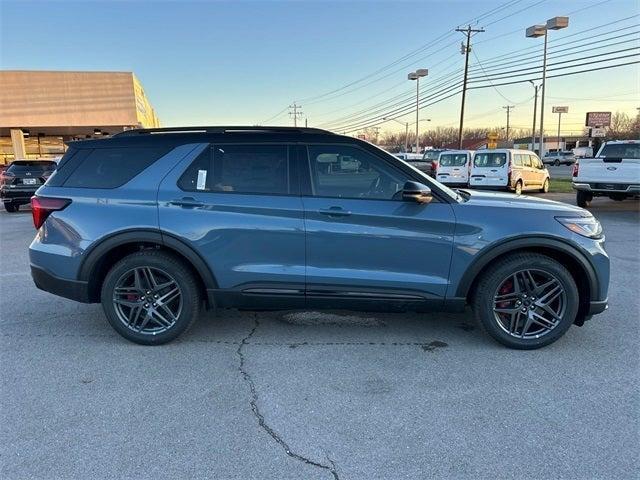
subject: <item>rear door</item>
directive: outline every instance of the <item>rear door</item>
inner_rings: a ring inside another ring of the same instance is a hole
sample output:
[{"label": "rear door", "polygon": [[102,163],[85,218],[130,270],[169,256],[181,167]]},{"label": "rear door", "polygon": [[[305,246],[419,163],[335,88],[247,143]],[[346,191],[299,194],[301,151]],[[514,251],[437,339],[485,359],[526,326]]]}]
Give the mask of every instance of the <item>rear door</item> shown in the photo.
[{"label": "rear door", "polygon": [[509,162],[509,152],[499,152],[488,150],[475,153],[472,168],[470,182],[470,186],[487,187],[507,187],[508,180]]},{"label": "rear door", "polygon": [[307,301],[309,305],[331,298],[336,306],[341,300],[352,306],[354,302],[377,303],[384,306],[386,302],[442,302],[447,288],[455,221],[451,205],[437,199],[427,205],[401,201],[401,188],[410,177],[384,158],[355,145],[338,145],[308,145],[308,169],[303,175],[303,200],[305,212],[307,267]]},{"label": "rear door", "polygon": [[216,280],[221,303],[237,300],[238,296],[253,296],[252,305],[260,302],[254,297],[280,295],[293,297],[288,306],[301,306],[304,301],[305,253],[302,203],[299,193],[299,184],[294,160],[295,148],[285,144],[200,144],[193,154],[179,164],[163,181],[158,192],[160,230],[187,243],[206,261]]}]

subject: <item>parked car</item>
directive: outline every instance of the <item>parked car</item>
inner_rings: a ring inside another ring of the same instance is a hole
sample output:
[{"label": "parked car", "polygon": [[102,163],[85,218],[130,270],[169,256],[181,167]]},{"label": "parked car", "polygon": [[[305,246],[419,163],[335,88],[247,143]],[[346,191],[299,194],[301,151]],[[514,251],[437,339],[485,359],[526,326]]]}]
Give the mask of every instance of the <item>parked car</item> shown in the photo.
[{"label": "parked car", "polygon": [[591,158],[594,156],[593,153],[593,148],[591,147],[577,147],[572,150],[572,151],[576,159],[585,158]]},{"label": "parked car", "polygon": [[437,161],[436,178],[438,181],[449,186],[455,186],[460,187],[468,185],[469,181],[470,172],[474,151],[470,150],[447,150],[440,153]]},{"label": "parked car", "polygon": [[[535,349],[556,341],[573,324],[579,324],[607,307],[609,265],[600,224],[590,213],[577,207],[546,200],[489,192],[453,191],[384,151],[364,141],[316,129],[273,127],[203,127],[171,129],[131,130],[112,137],[71,143],[56,172],[32,199],[33,219],[38,232],[29,248],[31,271],[36,287],[80,302],[101,302],[108,321],[124,338],[142,344],[162,344],[179,336],[196,320],[200,307],[258,309],[332,309],[414,311],[441,310],[462,311],[468,303],[483,326],[495,339],[512,348]],[[355,159],[358,168],[341,169],[342,158]]]},{"label": "parked car", "polygon": [[0,176],[0,197],[7,212],[18,212],[20,205],[29,204],[31,197],[40,186],[45,183],[48,177],[52,174],[56,167],[56,162],[47,160],[17,160],[12,162],[9,166]]},{"label": "parked car", "polygon": [[543,158],[543,163],[552,165],[556,166],[565,165],[571,165],[575,163],[576,159],[575,155],[571,152],[565,151],[561,151],[559,152],[547,152]]},{"label": "parked car", "polygon": [[505,149],[495,149],[491,150],[479,150],[474,155],[469,186],[476,188],[506,190],[514,191],[518,195],[527,190],[534,190],[545,192],[549,191],[550,176],[548,171],[537,155],[533,152],[525,150]]},{"label": "parked car", "polygon": [[423,155],[422,163],[421,167],[416,167],[433,178],[435,179],[437,167],[439,154],[445,149],[426,149]]},{"label": "parked car", "polygon": [[630,197],[640,198],[640,140],[619,140],[606,142],[602,145],[596,157],[580,159],[574,166],[572,180],[572,185],[576,192],[576,204],[581,207],[587,207],[595,196],[607,196],[614,200],[621,201]]},{"label": "parked car", "polygon": [[402,160],[409,162],[414,162],[422,160],[423,155],[422,154],[406,152],[399,152],[401,153],[397,153],[393,154],[393,155]]}]

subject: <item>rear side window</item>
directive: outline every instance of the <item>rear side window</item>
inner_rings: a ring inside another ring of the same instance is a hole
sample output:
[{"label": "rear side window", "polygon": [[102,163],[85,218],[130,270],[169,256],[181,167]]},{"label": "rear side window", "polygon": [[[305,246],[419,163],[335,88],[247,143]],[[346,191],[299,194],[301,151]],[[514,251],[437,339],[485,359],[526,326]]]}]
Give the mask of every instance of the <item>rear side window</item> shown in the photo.
[{"label": "rear side window", "polygon": [[523,166],[523,162],[522,157],[524,157],[520,154],[515,154],[514,157],[513,164],[516,166]]},{"label": "rear side window", "polygon": [[474,157],[474,166],[479,167],[485,167],[492,168],[501,167],[505,165],[507,160],[507,154],[502,152],[489,152],[485,153],[476,153]]},{"label": "rear side window", "polygon": [[527,167],[532,167],[532,160],[530,155],[523,155],[524,166]]},{"label": "rear side window", "polygon": [[211,147],[207,147],[191,164],[183,174],[178,181],[178,187],[185,191],[211,191]]},{"label": "rear side window", "polygon": [[210,186],[211,191],[243,193],[270,194],[289,194],[289,186],[288,147],[284,145],[215,145],[213,149],[213,169],[211,173]]},{"label": "rear side window", "polygon": [[103,148],[91,150],[82,161],[68,177],[64,183],[64,187],[109,189],[122,186],[168,152],[170,148],[153,148],[131,147],[133,148]]},{"label": "rear side window", "polygon": [[599,155],[599,157],[606,157],[628,159],[640,159],[640,143],[629,143],[627,144],[605,144],[605,145]]}]

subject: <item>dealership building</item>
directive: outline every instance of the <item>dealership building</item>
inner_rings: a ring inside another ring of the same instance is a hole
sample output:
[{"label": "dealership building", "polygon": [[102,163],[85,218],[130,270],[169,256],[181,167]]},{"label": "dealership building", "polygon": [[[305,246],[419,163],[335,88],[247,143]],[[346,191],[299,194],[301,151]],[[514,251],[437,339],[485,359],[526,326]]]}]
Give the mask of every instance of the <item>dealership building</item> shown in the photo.
[{"label": "dealership building", "polygon": [[160,122],[140,82],[133,72],[20,71],[0,71],[0,165],[16,159],[54,158],[61,156],[66,149],[65,142],[78,139],[97,138],[133,128],[150,128],[160,126]]}]

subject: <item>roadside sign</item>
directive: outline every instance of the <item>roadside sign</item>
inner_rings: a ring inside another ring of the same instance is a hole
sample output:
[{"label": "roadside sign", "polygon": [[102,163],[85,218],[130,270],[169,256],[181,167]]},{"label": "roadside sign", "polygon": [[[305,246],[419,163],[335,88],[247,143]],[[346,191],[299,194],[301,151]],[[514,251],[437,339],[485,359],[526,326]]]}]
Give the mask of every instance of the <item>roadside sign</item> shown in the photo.
[{"label": "roadside sign", "polygon": [[591,128],[590,131],[590,137],[594,138],[599,137],[605,137],[606,132],[605,128]]},{"label": "roadside sign", "polygon": [[586,121],[585,125],[589,127],[606,127],[610,126],[611,122],[611,112],[587,112],[586,117]]},{"label": "roadside sign", "polygon": [[568,113],[568,106],[553,106],[552,109],[552,113]]},{"label": "roadside sign", "polygon": [[362,134],[358,134],[357,137],[357,138],[362,140],[366,140],[366,135]]}]

